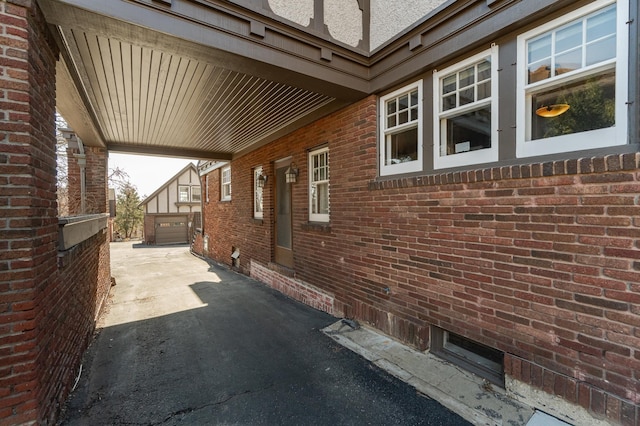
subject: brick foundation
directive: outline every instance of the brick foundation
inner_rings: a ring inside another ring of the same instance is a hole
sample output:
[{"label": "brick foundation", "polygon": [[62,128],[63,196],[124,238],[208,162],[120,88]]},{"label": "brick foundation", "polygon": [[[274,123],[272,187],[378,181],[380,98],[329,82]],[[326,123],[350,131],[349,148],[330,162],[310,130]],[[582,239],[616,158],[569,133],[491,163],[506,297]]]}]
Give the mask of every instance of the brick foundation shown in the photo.
[{"label": "brick foundation", "polygon": [[317,288],[293,277],[288,277],[272,269],[260,265],[255,262],[251,262],[250,270],[251,270],[250,276],[255,279],[262,282],[288,296],[318,310],[334,315],[334,299],[332,295],[328,294]]}]

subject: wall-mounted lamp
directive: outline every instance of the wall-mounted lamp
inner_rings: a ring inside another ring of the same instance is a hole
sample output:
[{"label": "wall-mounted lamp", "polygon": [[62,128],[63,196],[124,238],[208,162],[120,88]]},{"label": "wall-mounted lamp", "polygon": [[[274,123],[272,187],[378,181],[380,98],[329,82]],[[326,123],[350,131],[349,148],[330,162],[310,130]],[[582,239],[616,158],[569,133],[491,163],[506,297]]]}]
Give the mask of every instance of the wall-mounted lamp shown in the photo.
[{"label": "wall-mounted lamp", "polygon": [[258,188],[264,188],[265,185],[268,179],[268,176],[263,174],[262,175],[262,171],[258,176],[257,178],[257,182],[256,183]]},{"label": "wall-mounted lamp", "polygon": [[556,117],[562,114],[567,111],[571,107],[567,104],[552,104],[554,105],[543,106],[537,109],[535,113],[539,116],[546,118]]},{"label": "wall-mounted lamp", "polygon": [[286,183],[296,183],[297,181],[298,172],[299,172],[295,165],[295,163],[292,163],[287,169],[285,172]]}]

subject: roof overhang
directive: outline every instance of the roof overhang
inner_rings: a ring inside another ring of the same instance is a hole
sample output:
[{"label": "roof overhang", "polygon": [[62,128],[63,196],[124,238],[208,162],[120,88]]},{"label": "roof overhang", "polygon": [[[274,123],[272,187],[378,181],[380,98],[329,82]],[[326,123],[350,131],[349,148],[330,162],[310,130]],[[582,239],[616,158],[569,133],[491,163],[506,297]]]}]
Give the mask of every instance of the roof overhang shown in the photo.
[{"label": "roof overhang", "polygon": [[367,58],[355,51],[331,43],[229,2],[188,0],[152,1],[38,0],[61,48],[57,80],[57,109],[87,146],[102,146],[112,151],[221,160],[228,160],[251,150],[366,96],[369,88]]}]

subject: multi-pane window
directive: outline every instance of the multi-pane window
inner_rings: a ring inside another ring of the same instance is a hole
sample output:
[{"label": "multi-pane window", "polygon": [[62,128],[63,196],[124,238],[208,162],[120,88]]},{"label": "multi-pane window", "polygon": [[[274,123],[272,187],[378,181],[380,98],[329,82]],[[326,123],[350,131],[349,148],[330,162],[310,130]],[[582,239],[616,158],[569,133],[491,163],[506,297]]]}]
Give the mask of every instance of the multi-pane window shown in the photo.
[{"label": "multi-pane window", "polygon": [[399,173],[422,171],[422,80],[380,98],[381,123],[380,128],[380,169],[381,175],[389,175]]},{"label": "multi-pane window", "polygon": [[178,188],[178,202],[182,203],[197,202],[201,201],[201,189],[199,186],[179,185]]},{"label": "multi-pane window", "polygon": [[261,219],[263,218],[263,185],[260,184],[260,178],[263,174],[263,167],[256,167],[254,170],[254,218]]},{"label": "multi-pane window", "polygon": [[310,152],[309,157],[309,186],[309,210],[310,214],[309,217],[310,221],[329,222],[329,212],[330,208],[329,199],[329,153],[328,148],[323,148]]},{"label": "multi-pane window", "polygon": [[221,200],[225,201],[231,199],[231,166],[226,166],[221,169]]},{"label": "multi-pane window", "polygon": [[188,186],[179,186],[178,190],[179,192],[179,202],[183,203],[190,202],[190,187]]},{"label": "multi-pane window", "polygon": [[595,148],[626,143],[626,109],[625,105],[627,81],[627,39],[624,22],[628,19],[627,1],[617,3],[610,0],[600,0],[534,30],[519,36],[519,62],[518,89],[519,115],[517,156],[529,156]]},{"label": "multi-pane window", "polygon": [[199,186],[192,186],[191,189],[191,201],[196,202],[200,202],[201,200],[201,187]]},{"label": "multi-pane window", "polygon": [[436,112],[434,116],[434,169],[494,161],[498,159],[497,141],[497,45],[490,50],[482,53],[453,66],[434,73],[434,108]]}]

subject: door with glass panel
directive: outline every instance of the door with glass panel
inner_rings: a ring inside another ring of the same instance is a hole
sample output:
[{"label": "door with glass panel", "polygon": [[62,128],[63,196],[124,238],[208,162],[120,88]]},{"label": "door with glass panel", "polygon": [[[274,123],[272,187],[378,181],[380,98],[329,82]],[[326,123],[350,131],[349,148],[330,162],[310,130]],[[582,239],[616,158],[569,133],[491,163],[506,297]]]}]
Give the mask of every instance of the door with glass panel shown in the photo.
[{"label": "door with glass panel", "polygon": [[291,184],[286,182],[286,171],[292,162],[289,158],[275,163],[275,229],[274,231],[275,259],[276,263],[291,268],[294,266],[293,257],[292,234],[292,207]]}]

